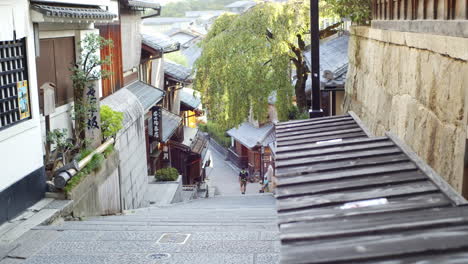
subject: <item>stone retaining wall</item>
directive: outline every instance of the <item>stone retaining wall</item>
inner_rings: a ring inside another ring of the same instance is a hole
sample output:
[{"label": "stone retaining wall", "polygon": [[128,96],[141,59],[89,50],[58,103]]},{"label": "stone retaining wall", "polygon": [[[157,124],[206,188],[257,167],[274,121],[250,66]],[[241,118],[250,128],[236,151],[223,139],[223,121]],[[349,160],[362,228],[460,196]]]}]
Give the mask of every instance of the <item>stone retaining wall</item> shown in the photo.
[{"label": "stone retaining wall", "polygon": [[383,135],[385,131],[390,130],[403,140],[458,191],[462,192],[467,121],[468,61],[468,38],[462,38],[382,30],[365,27],[356,27],[351,29],[351,38],[349,46],[350,63],[347,77],[345,102],[343,107],[345,111],[351,110],[357,113],[375,135]]}]

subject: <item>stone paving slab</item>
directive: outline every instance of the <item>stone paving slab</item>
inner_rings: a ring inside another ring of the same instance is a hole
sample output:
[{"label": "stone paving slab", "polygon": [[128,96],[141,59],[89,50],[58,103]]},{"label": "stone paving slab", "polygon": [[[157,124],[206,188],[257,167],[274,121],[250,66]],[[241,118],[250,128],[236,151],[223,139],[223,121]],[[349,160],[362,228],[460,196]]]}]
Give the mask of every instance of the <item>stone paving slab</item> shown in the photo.
[{"label": "stone paving slab", "polygon": [[38,252],[44,247],[59,237],[62,233],[54,230],[32,230],[28,232],[15,242],[20,245],[17,247],[8,254],[9,257],[18,258],[23,258],[25,259],[33,255]]}]

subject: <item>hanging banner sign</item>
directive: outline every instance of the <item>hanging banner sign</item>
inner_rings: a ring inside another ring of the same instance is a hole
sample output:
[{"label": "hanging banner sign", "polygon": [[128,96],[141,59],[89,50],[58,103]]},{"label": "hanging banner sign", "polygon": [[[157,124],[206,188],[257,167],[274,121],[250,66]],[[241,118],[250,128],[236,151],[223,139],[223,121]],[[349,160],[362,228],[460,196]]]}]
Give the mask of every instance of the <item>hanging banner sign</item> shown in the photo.
[{"label": "hanging banner sign", "polygon": [[162,108],[159,106],[155,106],[151,108],[152,118],[151,117],[152,122],[151,123],[152,129],[150,129],[151,133],[150,135],[154,141],[159,141],[159,143],[162,139]]}]

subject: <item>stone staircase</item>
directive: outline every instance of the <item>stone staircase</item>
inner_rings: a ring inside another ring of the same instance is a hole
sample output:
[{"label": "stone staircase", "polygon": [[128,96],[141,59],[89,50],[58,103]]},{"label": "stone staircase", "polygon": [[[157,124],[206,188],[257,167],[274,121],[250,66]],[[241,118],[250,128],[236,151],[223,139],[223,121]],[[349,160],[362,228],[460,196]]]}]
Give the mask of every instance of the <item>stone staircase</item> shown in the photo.
[{"label": "stone staircase", "polygon": [[[268,194],[257,194],[241,196],[218,196],[213,198],[201,199],[165,206],[143,208],[126,212],[121,215],[88,218],[83,221],[70,221],[48,226],[39,226],[29,232],[28,236],[35,236],[34,243],[36,247],[34,251],[29,250],[23,263],[92,263],[96,264],[105,263],[117,264],[122,263],[149,263],[153,264],[165,263],[218,264],[222,263],[241,264],[272,264],[279,263],[279,240],[274,197]],[[23,238],[24,246],[28,247],[28,238]],[[41,237],[54,239],[41,241]],[[42,244],[41,248],[37,249],[37,244]]]}]

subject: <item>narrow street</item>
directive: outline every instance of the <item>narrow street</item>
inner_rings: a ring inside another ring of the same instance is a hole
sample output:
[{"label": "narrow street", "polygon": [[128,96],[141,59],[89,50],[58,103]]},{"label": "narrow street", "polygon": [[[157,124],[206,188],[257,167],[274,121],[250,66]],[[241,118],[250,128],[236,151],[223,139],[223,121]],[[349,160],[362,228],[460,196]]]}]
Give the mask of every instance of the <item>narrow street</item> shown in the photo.
[{"label": "narrow street", "polygon": [[[240,189],[240,185],[238,180],[238,176],[239,172],[237,168],[233,167],[230,163],[226,162],[219,152],[213,148],[209,146],[212,156],[213,168],[207,168],[207,177],[209,180],[211,185],[216,188],[216,195],[241,195]],[[258,194],[260,189],[260,183],[248,183],[247,186],[246,195]]]},{"label": "narrow street", "polygon": [[237,174],[216,151],[212,150],[215,168],[210,168],[209,176],[219,195],[212,198],[195,200],[163,207],[151,207],[128,211],[124,215],[92,217],[79,221],[69,221],[47,226],[38,226],[19,239],[17,248],[9,253],[9,257],[1,261],[0,264],[43,264],[64,263],[71,264],[86,263],[99,264],[103,263],[122,264],[134,263],[143,264],[154,264],[158,263],[177,264],[189,263],[194,264],[219,264],[223,263],[238,264],[270,264],[279,263],[279,251],[280,245],[277,228],[275,204],[275,198],[270,194],[259,194],[257,184],[250,184],[246,195],[240,195],[237,179]]}]

